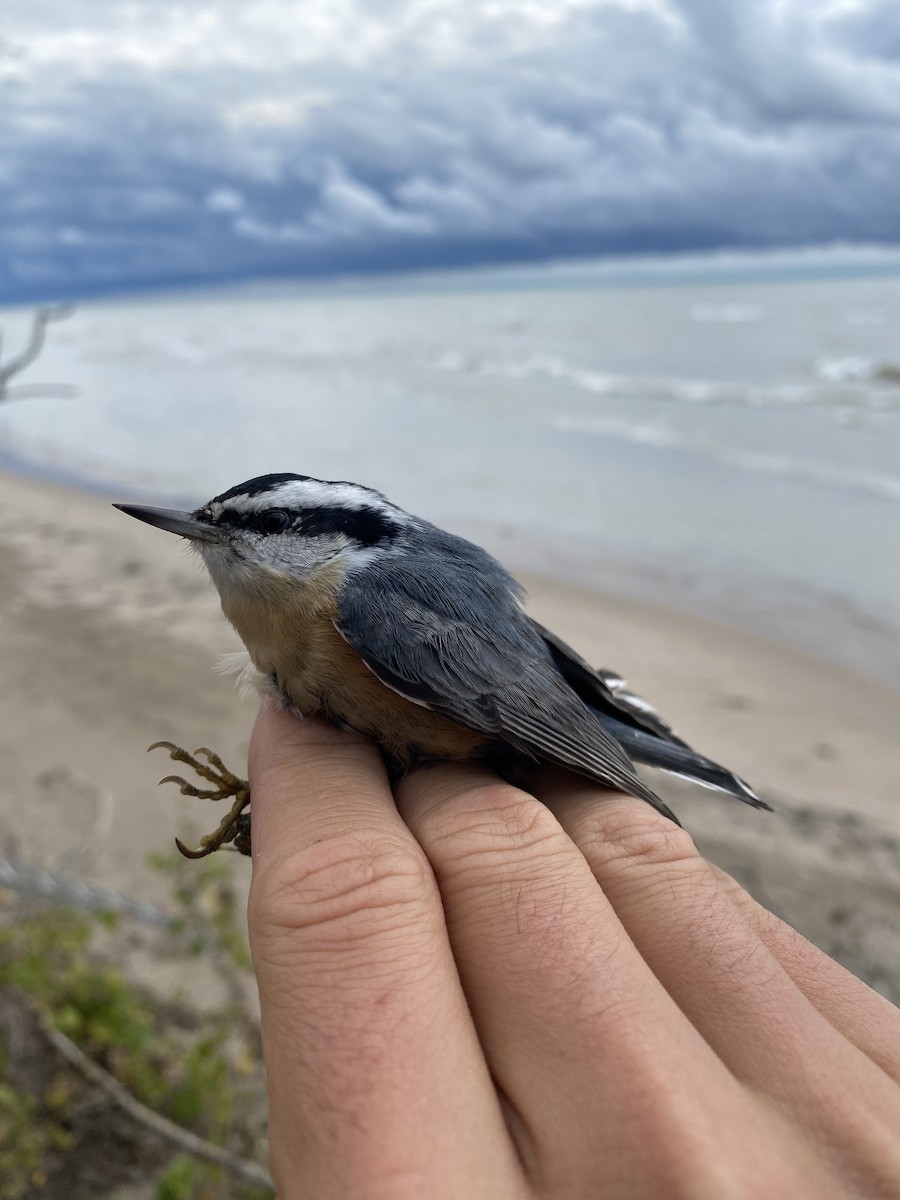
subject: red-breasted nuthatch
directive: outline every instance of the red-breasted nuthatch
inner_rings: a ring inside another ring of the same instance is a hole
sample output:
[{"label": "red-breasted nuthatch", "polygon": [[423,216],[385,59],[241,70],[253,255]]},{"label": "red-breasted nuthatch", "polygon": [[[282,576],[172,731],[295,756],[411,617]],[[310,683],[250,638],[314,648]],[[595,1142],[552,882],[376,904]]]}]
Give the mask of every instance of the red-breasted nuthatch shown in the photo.
[{"label": "red-breasted nuthatch", "polygon": [[[390,772],[397,775],[424,761],[483,759],[520,786],[537,764],[558,764],[598,783],[642,798],[674,821],[676,817],[635,771],[634,762],[652,765],[730,794],[755,807],[768,808],[739,777],[689,748],[615,673],[595,669],[522,609],[523,589],[488,552],[396,507],[377,491],[349,482],[332,482],[288,473],[265,475],[237,485],[191,513],[136,505],[117,505],[124,513],[188,539],[201,555],[220,594],[222,608],[244,642],[254,664],[291,709],[302,715],[319,715],[368,735],[380,745]],[[221,841],[234,840],[243,799]],[[179,751],[181,761],[197,762]]]}]

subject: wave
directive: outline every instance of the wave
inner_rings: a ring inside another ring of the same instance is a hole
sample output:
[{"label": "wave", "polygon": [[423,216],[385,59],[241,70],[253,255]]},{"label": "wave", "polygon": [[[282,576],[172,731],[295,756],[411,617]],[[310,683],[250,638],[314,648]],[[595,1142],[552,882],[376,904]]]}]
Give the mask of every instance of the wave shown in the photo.
[{"label": "wave", "polygon": [[765,309],[761,306],[750,304],[732,302],[730,303],[700,303],[692,305],[689,311],[689,316],[692,321],[699,323],[746,323],[757,322],[765,318]]},{"label": "wave", "polygon": [[869,472],[842,468],[785,455],[742,450],[703,436],[682,434],[663,425],[647,422],[633,422],[611,417],[581,417],[561,415],[549,419],[550,426],[560,431],[623,441],[640,446],[687,451],[739,469],[770,475],[784,476],[801,481],[853,490],[900,503],[900,479]]},{"label": "wave", "polygon": [[867,382],[900,386],[900,363],[873,360],[858,356],[845,356],[834,358],[828,357],[819,359],[813,364],[817,377],[829,383],[849,383]]},{"label": "wave", "polygon": [[[781,407],[809,407],[839,410],[856,409],[877,412],[900,411],[900,365],[859,359],[821,360],[813,366],[819,381],[814,383],[760,384],[712,379],[616,375],[578,366],[552,355],[534,354],[519,359],[499,360],[483,358],[447,349],[433,359],[433,365],[445,371],[498,376],[514,379],[544,378],[564,383],[581,391],[612,398],[635,398],[666,403],[754,408]],[[846,365],[827,366],[828,362]]]}]

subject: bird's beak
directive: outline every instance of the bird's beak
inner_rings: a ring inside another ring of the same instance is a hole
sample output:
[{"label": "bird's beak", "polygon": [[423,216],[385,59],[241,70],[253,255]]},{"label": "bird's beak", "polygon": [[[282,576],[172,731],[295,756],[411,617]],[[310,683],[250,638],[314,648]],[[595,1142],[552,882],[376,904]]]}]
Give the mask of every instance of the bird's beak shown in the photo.
[{"label": "bird's beak", "polygon": [[218,542],[222,540],[222,530],[196,520],[190,512],[139,505],[115,504],[113,506],[128,515],[153,526],[194,541]]}]

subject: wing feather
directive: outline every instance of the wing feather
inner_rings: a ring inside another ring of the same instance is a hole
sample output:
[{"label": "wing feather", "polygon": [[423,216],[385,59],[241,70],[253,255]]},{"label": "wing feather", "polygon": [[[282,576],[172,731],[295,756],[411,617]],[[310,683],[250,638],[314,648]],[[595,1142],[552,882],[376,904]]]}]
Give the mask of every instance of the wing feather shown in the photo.
[{"label": "wing feather", "polygon": [[342,585],[336,627],[376,676],[394,690],[476,731],[496,736],[529,757],[563,765],[606,785],[621,788],[668,812],[650,788],[639,778],[628,755],[563,678],[544,639],[519,605],[516,585],[487,555],[491,571],[463,570],[469,564],[442,562],[430,569],[427,582],[417,577],[413,560],[393,559],[388,570],[371,563],[363,582],[350,573]]},{"label": "wing feather", "polygon": [[548,647],[563,676],[586,703],[635,728],[653,734],[667,742],[687,748],[687,745],[659,715],[649,703],[628,689],[626,680],[616,672],[601,668],[597,670],[554,633],[532,619],[533,626]]},{"label": "wing feather", "polygon": [[702,785],[723,791],[754,807],[768,808],[743,779],[727,769],[699,754],[673,732],[648,703],[628,689],[624,679],[613,671],[594,669],[570,647],[549,630],[533,621],[536,631],[547,645],[554,660],[562,675],[635,761],[648,764],[684,777]]}]

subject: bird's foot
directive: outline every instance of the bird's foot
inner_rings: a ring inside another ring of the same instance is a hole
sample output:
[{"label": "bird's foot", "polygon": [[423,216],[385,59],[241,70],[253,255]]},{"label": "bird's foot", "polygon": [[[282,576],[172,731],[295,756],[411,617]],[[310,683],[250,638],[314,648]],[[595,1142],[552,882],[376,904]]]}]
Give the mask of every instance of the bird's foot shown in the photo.
[{"label": "bird's foot", "polygon": [[250,787],[247,781],[238,777],[227,769],[219,756],[205,747],[200,747],[192,754],[168,741],[159,741],[150,746],[149,750],[160,748],[167,750],[173,761],[184,763],[197,773],[198,777],[215,786],[208,788],[201,788],[189,783],[180,776],[170,775],[160,780],[160,784],[171,782],[176,784],[183,795],[215,800],[233,798],[232,806],[215,831],[201,838],[200,847],[193,851],[176,838],[176,846],[185,857],[196,859],[204,857],[231,843],[241,854],[250,855],[250,815],[247,809],[250,802]]}]

